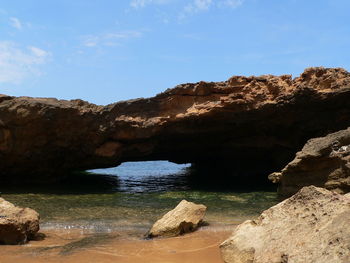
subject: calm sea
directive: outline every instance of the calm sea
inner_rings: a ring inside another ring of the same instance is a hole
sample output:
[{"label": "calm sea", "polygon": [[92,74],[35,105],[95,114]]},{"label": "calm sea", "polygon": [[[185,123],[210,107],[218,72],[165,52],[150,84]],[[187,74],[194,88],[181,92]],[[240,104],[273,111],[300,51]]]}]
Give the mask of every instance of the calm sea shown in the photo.
[{"label": "calm sea", "polygon": [[69,229],[74,228],[97,232],[107,232],[127,230],[137,233],[146,232],[155,221],[166,212],[174,207],[183,199],[206,205],[208,208],[205,220],[213,227],[234,225],[258,215],[264,210],[270,207],[278,202],[275,189],[268,187],[243,187],[235,185],[234,180],[229,182],[222,181],[219,176],[214,175],[210,178],[202,178],[200,174],[193,175],[190,165],[179,165],[164,161],[152,161],[148,162],[135,162],[125,163],[115,168],[95,170],[79,174],[62,183],[45,186],[8,188],[2,189],[2,197],[20,206],[31,207],[39,212],[42,218],[41,229]]}]

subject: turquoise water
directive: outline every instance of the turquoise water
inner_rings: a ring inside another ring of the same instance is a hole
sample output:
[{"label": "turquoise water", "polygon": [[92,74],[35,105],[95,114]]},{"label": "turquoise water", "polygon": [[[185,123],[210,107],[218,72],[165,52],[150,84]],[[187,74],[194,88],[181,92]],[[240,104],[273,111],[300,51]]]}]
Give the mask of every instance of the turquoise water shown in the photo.
[{"label": "turquoise water", "polygon": [[1,189],[3,198],[20,206],[31,207],[40,213],[42,220],[41,228],[78,228],[101,232],[106,232],[124,229],[125,230],[145,231],[163,214],[174,207],[183,199],[206,205],[208,208],[205,220],[212,225],[228,225],[240,223],[246,219],[254,217],[278,202],[275,190],[270,187],[260,187],[238,186],[232,181],[222,181],[218,175],[211,178],[202,178],[198,173],[194,176],[189,165],[178,165],[163,161],[158,162],[145,162],[125,163],[115,168],[95,170],[76,175],[64,183],[38,187],[12,188]]}]

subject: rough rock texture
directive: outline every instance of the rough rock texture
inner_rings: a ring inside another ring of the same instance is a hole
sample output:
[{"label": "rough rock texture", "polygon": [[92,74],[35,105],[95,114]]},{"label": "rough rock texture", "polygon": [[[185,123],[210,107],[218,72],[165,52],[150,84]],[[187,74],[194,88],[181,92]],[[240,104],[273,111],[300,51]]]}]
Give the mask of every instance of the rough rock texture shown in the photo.
[{"label": "rough rock texture", "polygon": [[153,225],[150,231],[148,232],[147,237],[151,238],[156,237],[169,237],[181,235],[190,232],[195,231],[199,227],[202,222],[205,215],[206,210],[206,206],[201,204],[197,204],[183,200],[175,207],[175,208],[167,213]]},{"label": "rough rock texture", "polygon": [[253,77],[235,76],[224,82],[200,82],[192,84],[183,84],[151,98],[125,101],[105,106],[99,106],[80,100],[69,101],[53,99],[0,96],[0,178],[4,182],[41,182],[55,180],[65,175],[67,171],[109,167],[116,166],[125,161],[167,160],[179,163],[194,163],[198,167],[208,166],[229,167],[233,170],[229,173],[266,176],[271,172],[281,169],[310,138],[321,136],[350,126],[350,73],[341,68],[308,68],[298,77],[294,79],[289,75],[276,76],[268,75]]},{"label": "rough rock texture", "polygon": [[326,263],[346,263],[350,262],[350,229],[349,225],[350,211],[350,195],[342,195],[334,193],[325,189],[311,186],[305,187],[292,197],[273,207],[263,212],[258,219],[253,221],[249,220],[238,226],[231,237],[220,245],[223,258],[226,263]]},{"label": "rough rock texture", "polygon": [[297,153],[295,159],[288,164],[281,172],[276,172],[269,175],[269,179],[276,183],[279,183],[278,192],[281,196],[289,196],[295,193],[304,186],[313,185],[324,187],[330,190],[333,190],[339,193],[345,193],[350,192],[350,127],[348,129],[333,133],[326,136],[309,140],[305,145],[301,151]]},{"label": "rough rock texture", "polygon": [[23,208],[17,207],[11,203],[6,201],[2,198],[0,198],[0,244],[6,244],[10,245],[23,244],[34,237],[39,230],[39,214],[32,209],[28,208]]}]

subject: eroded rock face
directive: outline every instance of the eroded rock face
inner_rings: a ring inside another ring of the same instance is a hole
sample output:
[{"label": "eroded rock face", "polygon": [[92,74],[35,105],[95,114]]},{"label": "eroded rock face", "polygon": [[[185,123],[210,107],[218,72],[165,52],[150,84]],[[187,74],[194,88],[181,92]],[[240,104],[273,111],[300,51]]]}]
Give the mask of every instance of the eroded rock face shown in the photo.
[{"label": "eroded rock face", "polygon": [[156,237],[171,237],[176,236],[195,231],[199,227],[202,222],[205,215],[206,210],[206,206],[201,204],[197,204],[183,200],[175,207],[175,208],[167,213],[153,225],[151,229],[147,235],[147,237],[151,238]]},{"label": "eroded rock face", "polygon": [[293,158],[296,151],[300,150],[306,141],[311,138],[324,135],[350,126],[350,73],[342,69],[310,68],[293,80],[290,75],[275,76],[269,75],[254,77],[235,76],[224,82],[203,82],[183,84],[151,98],[126,101],[104,106],[99,106],[80,100],[69,101],[39,98],[0,96],[0,176],[1,182],[41,182],[54,181],[64,176],[68,171],[112,167],[126,161],[167,160],[179,163],[195,163],[197,167],[215,164],[217,168],[228,164],[231,168],[230,174],[260,175],[265,177],[272,172],[280,169]]},{"label": "eroded rock face", "polygon": [[274,182],[279,184],[278,193],[282,196],[290,196],[296,192],[304,186],[313,185],[324,187],[329,190],[333,190],[339,193],[345,193],[350,192],[350,128],[333,133],[332,133],[324,137],[316,138],[309,140],[305,145],[301,151],[297,153],[295,159],[288,164],[281,172],[275,172],[268,177]]},{"label": "eroded rock face", "polygon": [[28,208],[23,208],[17,207],[11,203],[6,201],[2,198],[0,198],[0,244],[14,245],[19,244],[24,244],[29,240],[34,238],[35,234],[39,231],[39,214],[32,209]]},{"label": "eroded rock face", "polygon": [[226,263],[304,263],[308,262],[327,263],[341,263],[350,262],[350,228],[348,224],[350,213],[350,194],[344,196],[321,188],[310,186],[305,187],[292,197],[269,209],[263,212],[257,220],[249,220],[238,226],[235,230],[230,238],[223,243],[220,247],[223,258]]}]

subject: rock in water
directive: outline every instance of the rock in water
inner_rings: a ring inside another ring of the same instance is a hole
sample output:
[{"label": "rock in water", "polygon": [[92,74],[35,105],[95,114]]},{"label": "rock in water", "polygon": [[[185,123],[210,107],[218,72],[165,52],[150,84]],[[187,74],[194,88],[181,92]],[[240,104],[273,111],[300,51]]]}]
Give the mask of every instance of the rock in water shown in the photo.
[{"label": "rock in water", "polygon": [[204,216],[206,211],[206,206],[201,204],[197,204],[183,200],[175,207],[175,208],[167,213],[153,225],[151,229],[147,235],[150,238],[162,236],[167,237],[177,236],[183,234],[194,231],[198,228],[203,221]]},{"label": "rock in water", "polygon": [[237,227],[230,238],[220,245],[223,258],[226,263],[308,263],[314,262],[321,263],[341,263],[350,262],[350,229],[349,225],[350,211],[350,193],[344,196],[319,187],[309,186],[301,189],[298,193],[293,196],[263,212],[257,220],[248,220]]},{"label": "rock in water", "polygon": [[26,243],[28,240],[32,239],[39,230],[39,214],[32,209],[28,208],[23,208],[17,207],[11,203],[7,201],[0,197],[0,244],[13,245]]},{"label": "rock in water", "polygon": [[350,192],[350,128],[333,133],[332,133],[324,137],[315,138],[308,141],[300,152],[297,153],[295,159],[288,164],[281,172],[276,172],[269,175],[269,179],[275,183],[279,183],[278,192],[280,196],[288,197],[295,193],[303,187],[305,186],[312,185],[323,187],[329,190],[333,190],[339,193],[345,193]]}]

